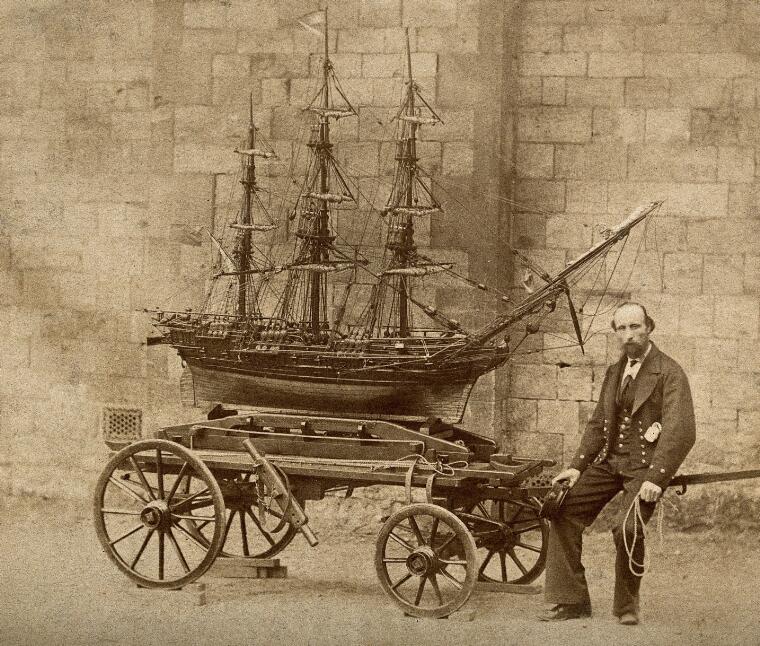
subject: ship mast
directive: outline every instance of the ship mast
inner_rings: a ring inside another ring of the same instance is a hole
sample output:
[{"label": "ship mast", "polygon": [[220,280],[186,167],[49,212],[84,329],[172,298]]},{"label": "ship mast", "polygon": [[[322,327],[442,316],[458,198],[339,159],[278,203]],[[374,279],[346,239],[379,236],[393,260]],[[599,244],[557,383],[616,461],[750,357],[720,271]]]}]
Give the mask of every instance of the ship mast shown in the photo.
[{"label": "ship mast", "polygon": [[[330,105],[329,88],[329,74],[330,66],[328,46],[328,29],[327,8],[325,7],[323,78],[324,91],[322,97],[322,111],[319,117],[319,125],[318,140],[316,148],[319,159],[319,180],[321,197],[315,238],[312,250],[311,262],[317,265],[328,258],[327,249],[329,242],[329,212],[328,208],[329,178],[328,158],[332,147],[330,140],[328,109]],[[315,337],[319,335],[321,324],[321,291],[323,274],[314,270],[311,275],[310,304],[310,324],[311,330]]]},{"label": "ship mast", "polygon": [[[378,324],[382,327],[387,325],[388,332],[399,337],[410,337],[412,332],[410,309],[414,302],[411,293],[411,284],[413,276],[421,276],[450,268],[448,263],[432,263],[418,255],[414,237],[414,219],[442,211],[439,204],[421,176],[418,164],[416,141],[418,128],[423,124],[432,125],[442,122],[440,118],[422,96],[413,76],[408,28],[406,34],[406,58],[408,78],[403,102],[396,117],[400,124],[400,134],[397,141],[395,158],[397,163],[393,187],[383,212],[387,219],[386,249],[390,252],[390,258],[382,278],[384,283],[375,291],[375,300],[370,309],[367,326],[371,328]],[[390,288],[393,301],[388,322],[378,321],[382,317],[383,303],[388,293],[386,287]],[[424,110],[428,113],[425,117],[419,114]]]},{"label": "ship mast", "polygon": [[[409,121],[409,135],[406,141],[405,155],[401,154],[401,163],[406,165],[407,173],[407,186],[405,202],[407,207],[412,208],[414,197],[413,193],[416,171],[416,134],[417,124],[413,121]],[[405,267],[409,265],[409,256],[415,249],[413,238],[414,233],[413,224],[413,217],[410,213],[406,218],[405,226],[402,232],[400,244],[397,250],[398,266]],[[409,337],[408,302],[409,295],[407,278],[401,274],[399,282],[399,337]],[[406,43],[408,83],[405,115],[409,117],[415,117],[415,91],[412,70],[408,28],[406,28]]]},{"label": "ship mast", "polygon": [[[212,239],[222,255],[227,258],[224,271],[219,272],[215,277],[234,276],[237,283],[236,313],[241,319],[252,315],[260,315],[253,274],[264,273],[274,270],[269,267],[263,267],[253,258],[253,233],[258,232],[266,232],[276,228],[258,195],[260,189],[257,183],[255,157],[261,157],[267,159],[277,156],[265,142],[263,149],[256,148],[258,131],[253,120],[253,99],[251,94],[249,102],[249,123],[246,144],[242,149],[234,149],[237,153],[243,156],[243,172],[240,182],[244,188],[242,205],[235,222],[228,226],[237,231],[237,238],[232,257],[228,255],[218,240]],[[268,222],[255,222],[253,217],[255,204],[266,214]]]},{"label": "ship mast", "polygon": [[[251,153],[248,157],[245,176],[241,181],[245,188],[244,197],[244,203],[241,213],[240,224],[242,229],[236,254],[238,262],[238,314],[243,319],[247,314],[247,292],[249,277],[248,273],[251,266],[251,233],[252,217],[251,217],[253,194],[256,189],[255,162],[255,155]],[[253,105],[251,93],[249,108],[249,122],[248,145],[249,150],[255,150],[256,144],[256,130],[253,120]]]},{"label": "ship mast", "polygon": [[295,234],[297,240],[292,261],[287,267],[289,275],[278,309],[278,319],[296,324],[309,334],[309,342],[323,342],[327,316],[327,274],[354,268],[356,262],[336,261],[331,257],[336,237],[331,228],[331,210],[335,204],[356,201],[332,154],[333,145],[330,139],[330,119],[338,119],[357,115],[356,111],[346,97],[336,77],[329,55],[327,24],[327,11],[324,9],[324,59],[322,63],[322,84],[319,91],[305,109],[318,115],[317,121],[312,126],[311,138],[307,145],[310,153],[303,189],[294,208],[292,218],[298,214],[298,222]]}]

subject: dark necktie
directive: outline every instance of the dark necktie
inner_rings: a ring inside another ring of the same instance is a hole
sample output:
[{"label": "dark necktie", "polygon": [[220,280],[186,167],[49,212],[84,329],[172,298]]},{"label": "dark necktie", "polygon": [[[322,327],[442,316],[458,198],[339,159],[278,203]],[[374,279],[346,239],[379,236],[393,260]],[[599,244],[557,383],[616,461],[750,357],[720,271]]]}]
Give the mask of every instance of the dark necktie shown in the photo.
[{"label": "dark necktie", "polygon": [[[629,372],[625,377],[622,383],[620,390],[618,401],[623,401],[627,390],[633,380],[633,376]],[[638,359],[629,359],[629,369],[634,367],[639,361]]]}]

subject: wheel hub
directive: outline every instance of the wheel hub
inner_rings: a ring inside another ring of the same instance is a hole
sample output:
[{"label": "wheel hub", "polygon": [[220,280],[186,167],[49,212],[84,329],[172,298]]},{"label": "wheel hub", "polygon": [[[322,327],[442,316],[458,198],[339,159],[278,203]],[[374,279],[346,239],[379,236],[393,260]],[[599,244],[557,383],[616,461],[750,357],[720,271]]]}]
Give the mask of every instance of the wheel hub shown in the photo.
[{"label": "wheel hub", "polygon": [[438,557],[430,546],[425,545],[417,548],[409,554],[406,560],[406,565],[410,573],[417,576],[425,576],[434,573],[439,569],[440,563]]},{"label": "wheel hub", "polygon": [[516,538],[514,533],[511,528],[507,525],[502,525],[500,529],[501,533],[501,542],[510,547],[515,544]]},{"label": "wheel hub", "polygon": [[150,529],[155,529],[169,522],[171,516],[168,505],[162,500],[153,500],[146,505],[141,512],[140,519],[144,526]]}]

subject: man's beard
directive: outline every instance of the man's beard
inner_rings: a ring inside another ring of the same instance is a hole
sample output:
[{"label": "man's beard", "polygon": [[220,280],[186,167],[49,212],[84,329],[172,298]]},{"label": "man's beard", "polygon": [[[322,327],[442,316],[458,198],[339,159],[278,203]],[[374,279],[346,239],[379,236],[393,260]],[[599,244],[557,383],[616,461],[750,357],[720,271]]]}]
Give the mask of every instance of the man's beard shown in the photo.
[{"label": "man's beard", "polygon": [[646,343],[641,344],[634,342],[628,342],[624,344],[624,349],[626,353],[629,357],[636,358],[640,357],[643,353],[646,347]]}]

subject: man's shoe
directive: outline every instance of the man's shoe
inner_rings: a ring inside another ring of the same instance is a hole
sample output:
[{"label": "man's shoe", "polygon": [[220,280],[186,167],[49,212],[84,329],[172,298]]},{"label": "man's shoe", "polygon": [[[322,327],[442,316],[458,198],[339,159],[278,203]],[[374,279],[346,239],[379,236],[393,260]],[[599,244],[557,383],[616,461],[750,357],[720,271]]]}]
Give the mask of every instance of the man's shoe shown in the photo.
[{"label": "man's shoe", "polygon": [[639,621],[638,617],[635,613],[629,612],[630,613],[625,613],[619,616],[618,620],[621,625],[625,625],[629,626],[638,625]]},{"label": "man's shoe", "polygon": [[582,618],[591,616],[591,608],[589,604],[558,604],[546,610],[537,617],[542,621],[561,621]]}]

